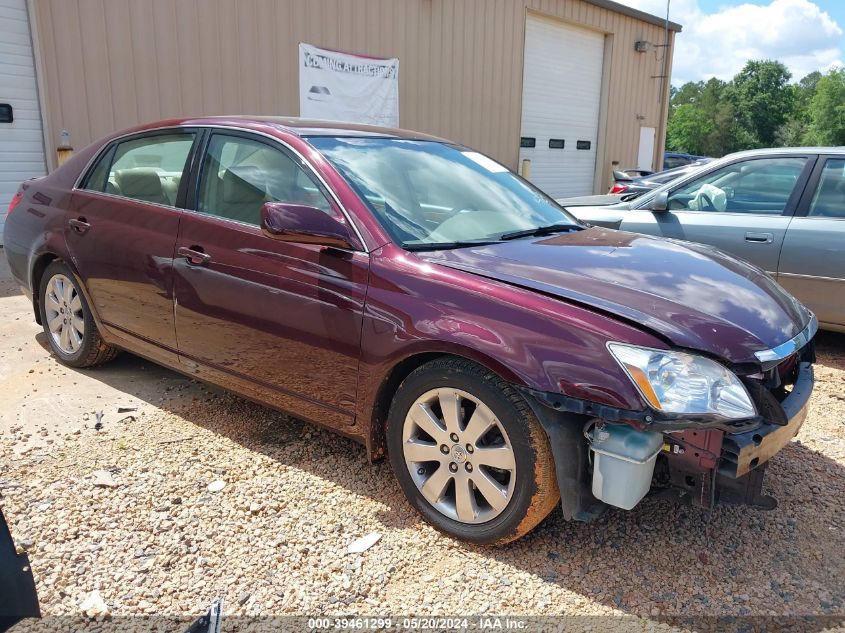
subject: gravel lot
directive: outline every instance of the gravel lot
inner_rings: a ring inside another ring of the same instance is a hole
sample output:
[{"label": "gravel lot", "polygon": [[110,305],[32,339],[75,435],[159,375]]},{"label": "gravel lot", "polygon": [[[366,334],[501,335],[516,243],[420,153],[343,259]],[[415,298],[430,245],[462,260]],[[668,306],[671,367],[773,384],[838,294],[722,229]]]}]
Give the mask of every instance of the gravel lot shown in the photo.
[{"label": "gravel lot", "polygon": [[[767,513],[745,508],[720,508],[712,513],[648,499],[631,512],[611,511],[590,525],[566,523],[557,510],[530,536],[503,548],[487,549],[460,544],[429,527],[407,506],[387,464],[368,465],[364,449],[351,441],[169,373],[128,355],[101,370],[64,370],[38,345],[38,326],[26,318],[26,301],[9,290],[0,300],[4,314],[22,314],[12,330],[3,330],[2,377],[5,408],[0,419],[0,501],[16,540],[27,546],[44,615],[81,616],[80,602],[97,589],[112,616],[147,614],[197,616],[219,594],[226,596],[226,615],[444,615],[505,614],[630,615],[625,624],[652,631],[665,616],[845,616],[845,335],[820,335],[816,390],[809,419],[799,435],[770,465],[767,492],[780,500],[777,510]],[[375,531],[382,539],[362,554],[347,553],[349,543]],[[90,394],[90,401],[65,409],[61,402],[75,390]],[[115,487],[94,486],[95,471],[109,471]],[[117,406],[139,407],[122,421]],[[94,428],[97,410],[106,411],[101,431]],[[208,492],[210,482],[225,481],[222,491]]]}]

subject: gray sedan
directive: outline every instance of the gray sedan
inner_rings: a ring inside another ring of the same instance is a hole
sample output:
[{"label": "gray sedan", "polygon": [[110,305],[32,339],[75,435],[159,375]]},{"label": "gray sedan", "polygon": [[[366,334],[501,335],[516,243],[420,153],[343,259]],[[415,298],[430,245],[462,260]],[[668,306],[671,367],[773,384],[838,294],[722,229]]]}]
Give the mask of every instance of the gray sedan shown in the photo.
[{"label": "gray sedan", "polygon": [[607,206],[568,206],[571,213],[591,224],[713,245],[748,260],[766,271],[796,297],[816,313],[822,328],[845,332],[845,147],[753,150],[730,155],[634,200]]}]

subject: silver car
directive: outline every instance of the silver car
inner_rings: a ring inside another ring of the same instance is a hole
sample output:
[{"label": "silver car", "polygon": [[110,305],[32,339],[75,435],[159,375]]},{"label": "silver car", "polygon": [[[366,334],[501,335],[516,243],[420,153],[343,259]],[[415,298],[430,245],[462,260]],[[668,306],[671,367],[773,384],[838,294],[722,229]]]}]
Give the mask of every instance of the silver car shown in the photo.
[{"label": "silver car", "polygon": [[822,328],[845,332],[845,147],[829,148],[786,148],[755,150],[732,154],[711,163],[692,173],[633,200],[608,206],[567,206],[574,215],[591,224],[713,245],[748,260],[766,271],[791,293],[816,313]]}]

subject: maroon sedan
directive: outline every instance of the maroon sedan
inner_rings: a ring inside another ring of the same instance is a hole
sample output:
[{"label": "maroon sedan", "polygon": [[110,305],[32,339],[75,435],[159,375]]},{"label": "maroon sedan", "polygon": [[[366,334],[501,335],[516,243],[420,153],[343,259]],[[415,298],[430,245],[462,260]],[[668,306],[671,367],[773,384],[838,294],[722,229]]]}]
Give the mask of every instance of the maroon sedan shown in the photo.
[{"label": "maroon sedan", "polygon": [[721,502],[773,506],[760,492],[767,460],[798,433],[812,388],[814,316],[759,269],[711,248],[583,225],[538,190],[493,160],[466,147],[412,132],[292,119],[231,117],[165,121],[113,135],[85,149],[51,175],[25,183],[11,203],[5,226],[5,248],[12,272],[29,298],[58,360],[73,367],[97,366],[123,349],[364,442],[372,460],[387,455],[410,503],[434,526],[463,540],[501,544],[527,533],[560,501],[565,520],[591,521],[609,506],[631,509],[650,491],[708,506]]}]

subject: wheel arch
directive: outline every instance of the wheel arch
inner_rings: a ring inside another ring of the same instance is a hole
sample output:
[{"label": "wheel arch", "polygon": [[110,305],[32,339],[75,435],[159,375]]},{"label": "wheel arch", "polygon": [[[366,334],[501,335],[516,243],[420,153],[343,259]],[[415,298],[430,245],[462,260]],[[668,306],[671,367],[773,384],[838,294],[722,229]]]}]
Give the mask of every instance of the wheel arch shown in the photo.
[{"label": "wheel arch", "polygon": [[386,455],[386,445],[385,430],[389,411],[393,396],[401,383],[415,370],[433,360],[446,357],[464,360],[474,363],[495,374],[504,380],[517,384],[522,384],[514,372],[493,359],[474,350],[469,349],[439,348],[424,350],[416,350],[394,363],[386,373],[380,383],[372,402],[372,406],[368,407],[369,415],[366,427],[366,446],[370,461],[381,461]]},{"label": "wheel arch", "polygon": [[41,253],[35,257],[31,266],[30,277],[30,286],[32,289],[32,300],[35,319],[38,324],[42,325],[40,306],[41,300],[41,284],[43,275],[48,266],[55,260],[65,262],[58,254],[49,251]]},{"label": "wheel arch", "polygon": [[52,263],[57,261],[67,266],[81,289],[98,329],[102,332],[102,323],[86,286],[73,263],[68,258],[47,249],[33,257],[30,276],[30,286],[32,290],[32,300],[36,323],[43,325],[41,317],[40,305],[41,299],[41,285],[43,274]]}]

